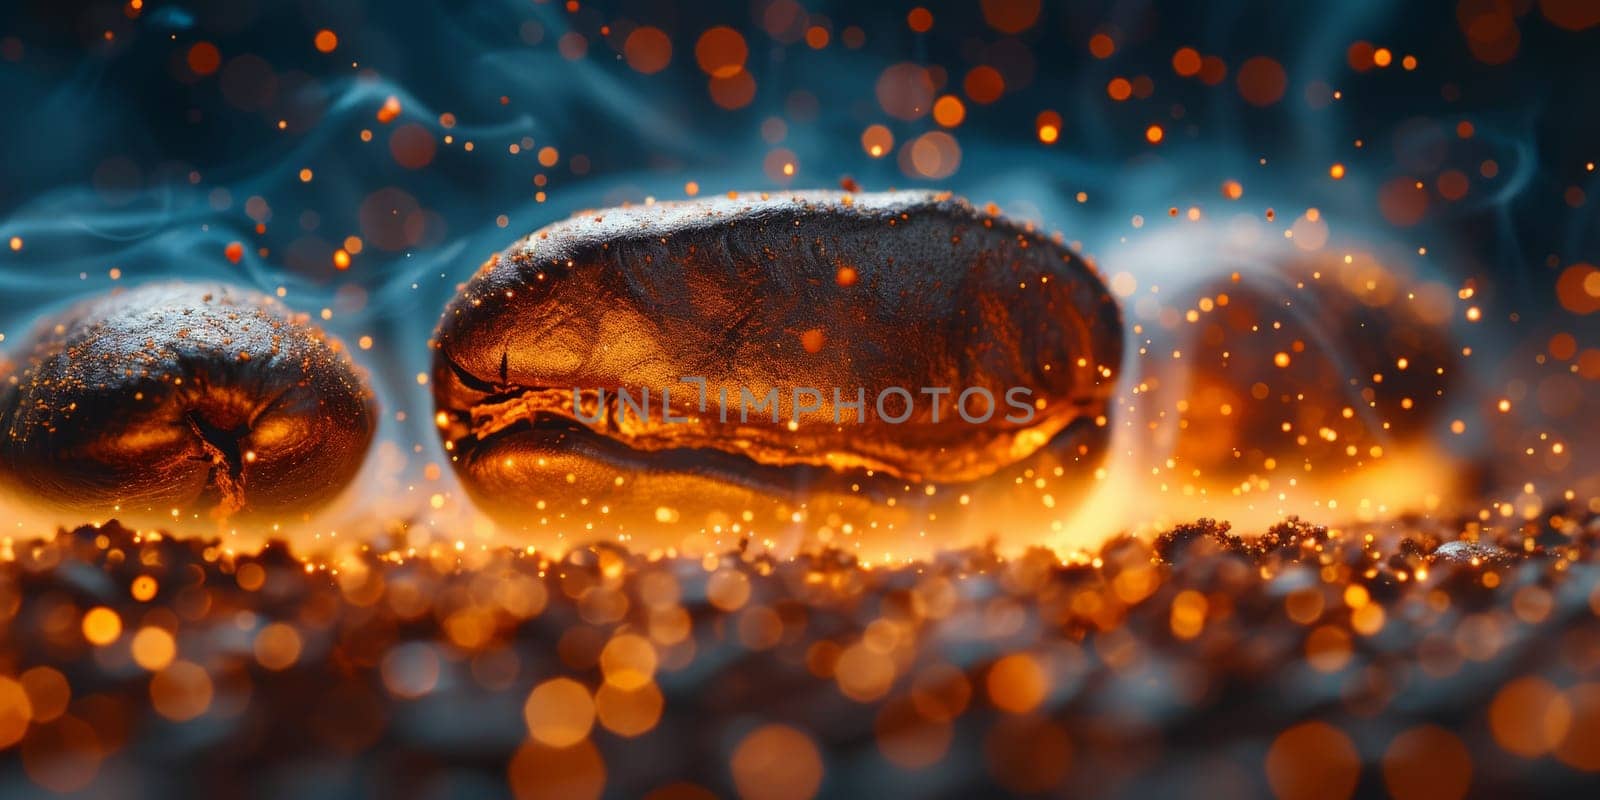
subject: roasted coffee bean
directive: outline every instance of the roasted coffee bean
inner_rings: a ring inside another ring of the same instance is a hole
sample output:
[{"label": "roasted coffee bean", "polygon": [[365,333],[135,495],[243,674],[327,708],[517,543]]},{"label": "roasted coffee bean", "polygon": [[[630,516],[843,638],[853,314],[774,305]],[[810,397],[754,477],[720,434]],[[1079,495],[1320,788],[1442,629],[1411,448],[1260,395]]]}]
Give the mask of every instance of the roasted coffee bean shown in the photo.
[{"label": "roasted coffee bean", "polygon": [[13,490],[50,506],[165,522],[233,518],[292,519],[336,495],[357,472],[374,432],[376,413],[374,398],[340,344],[274,299],[253,291],[212,284],[158,283],[86,300],[41,323],[20,351],[0,393],[0,476]]},{"label": "roasted coffee bean", "polygon": [[1450,294],[1442,284],[1414,280],[1365,260],[1345,263],[1343,255],[1318,255],[1183,287],[1161,286],[1175,313],[1188,309],[1189,319],[1169,325],[1147,323],[1152,354],[1181,353],[1182,358],[1151,359],[1141,381],[1158,388],[1148,405],[1168,429],[1150,455],[1160,460],[1174,458],[1192,483],[1220,494],[1256,477],[1292,474],[1299,485],[1324,487],[1385,466],[1399,454],[1437,435],[1459,359],[1448,328]]},{"label": "roasted coffee bean", "polygon": [[[937,528],[982,533],[1059,517],[1053,506],[1073,494],[1103,455],[1108,409],[1123,346],[1117,306],[1094,271],[1057,240],[946,194],[818,192],[657,204],[584,213],[536,232],[485,264],[447,307],[434,340],[437,418],[453,463],[477,503],[504,523],[582,539],[649,531],[721,531],[794,541],[807,531],[830,537],[874,528],[912,535]],[[640,396],[649,397],[647,414],[637,414]],[[776,388],[772,409],[759,405]]]}]

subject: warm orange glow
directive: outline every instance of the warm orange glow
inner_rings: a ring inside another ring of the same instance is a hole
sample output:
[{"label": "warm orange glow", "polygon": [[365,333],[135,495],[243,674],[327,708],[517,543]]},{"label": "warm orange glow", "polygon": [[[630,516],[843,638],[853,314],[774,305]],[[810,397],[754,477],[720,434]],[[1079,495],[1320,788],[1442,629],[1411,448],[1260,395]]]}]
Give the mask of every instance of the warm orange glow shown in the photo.
[{"label": "warm orange glow", "polygon": [[961,100],[953,95],[946,95],[939,98],[935,103],[933,109],[933,115],[936,122],[945,127],[958,127],[964,119],[966,114],[965,107]]},{"label": "warm orange glow", "polygon": [[211,74],[217,70],[221,63],[220,53],[216,46],[208,42],[201,41],[194,44],[189,48],[186,59],[189,68],[194,74],[203,76]]},{"label": "warm orange glow", "polygon": [[576,681],[569,678],[554,678],[541,683],[532,690],[524,706],[524,718],[531,736],[541,743],[551,747],[564,748],[577,744],[587,738],[595,720],[595,707],[589,691]]},{"label": "warm orange glow", "polygon": [[213,683],[204,669],[196,664],[179,660],[152,675],[150,686],[150,697],[153,708],[164,717],[177,722],[188,721],[201,715],[210,707],[213,695]]},{"label": "warm orange glow", "polygon": [[1273,742],[1266,757],[1266,771],[1268,782],[1275,796],[1281,800],[1311,800],[1315,798],[1349,797],[1355,790],[1361,768],[1361,759],[1350,738],[1338,729],[1324,722],[1314,721],[1300,724],[1283,731]]},{"label": "warm orange glow", "polygon": [[177,652],[176,643],[171,633],[162,628],[154,626],[147,626],[140,629],[135,635],[132,641],[131,650],[134,661],[141,667],[152,672],[162,670],[172,662]]},{"label": "warm orange glow", "polygon": [[861,143],[864,150],[873,158],[878,158],[888,153],[893,147],[894,137],[887,127],[880,125],[872,125],[865,129],[861,137]]},{"label": "warm orange glow", "polygon": [[695,48],[696,61],[702,71],[714,78],[729,79],[743,72],[749,49],[742,34],[728,26],[718,26],[707,30],[698,38]]},{"label": "warm orange glow", "polygon": [[817,793],[823,779],[823,764],[815,742],[800,730],[782,724],[768,724],[753,731],[743,738],[734,750],[729,766],[739,796],[745,800],[787,800],[791,798],[809,798]]},{"label": "warm orange glow", "polygon": [[1020,714],[1030,712],[1043,701],[1049,691],[1049,680],[1047,674],[1037,660],[1027,654],[1011,654],[997,661],[990,669],[986,685],[991,702],[998,708],[1007,712]]},{"label": "warm orange glow", "polygon": [[987,104],[998,101],[1005,91],[1005,82],[1000,72],[992,66],[981,65],[969,71],[963,82],[963,90],[974,103]]},{"label": "warm orange glow", "polygon": [[1055,143],[1059,138],[1063,123],[1061,116],[1054,111],[1046,110],[1037,115],[1035,122],[1039,142],[1049,145]]},{"label": "warm orange glow", "polygon": [[611,639],[602,650],[599,661],[606,682],[622,690],[631,691],[640,689],[652,682],[658,662],[656,650],[647,638],[633,634],[622,634]]},{"label": "warm orange glow", "polygon": [[382,124],[388,124],[398,117],[402,111],[402,106],[400,101],[397,96],[389,95],[376,113],[377,120]]},{"label": "warm orange glow", "polygon": [[1574,314],[1585,315],[1600,311],[1600,270],[1588,263],[1575,263],[1563,269],[1558,278],[1556,285],[1556,296],[1561,306]]},{"label": "warm orange glow", "polygon": [[1094,57],[1101,59],[1105,59],[1113,55],[1116,49],[1116,45],[1111,36],[1103,33],[1098,33],[1091,37],[1089,44],[1089,50]]},{"label": "warm orange glow", "polygon": [[285,623],[278,622],[266,625],[256,636],[253,646],[254,654],[258,663],[268,670],[281,671],[293,666],[299,659],[302,647],[302,640],[297,630],[292,626]]},{"label": "warm orange glow", "polygon": [[122,630],[122,621],[114,610],[104,607],[96,607],[84,615],[81,626],[84,638],[93,644],[102,646],[110,644],[120,637]]},{"label": "warm orange glow", "polygon": [[1006,34],[1017,34],[1033,26],[1039,16],[1042,0],[981,0],[980,5],[984,19],[994,29]]},{"label": "warm orange glow", "polygon": [[1496,742],[1506,751],[1527,758],[1537,758],[1547,754],[1563,741],[1572,723],[1572,709],[1569,702],[1554,685],[1540,677],[1524,677],[1508,683],[1499,690],[1488,709],[1489,728]]},{"label": "warm orange glow", "polygon": [[0,675],[0,749],[9,747],[22,739],[34,714],[29,697],[23,686],[11,678]]},{"label": "warm orange glow", "polygon": [[1287,76],[1281,64],[1270,57],[1258,56],[1248,60],[1241,66],[1236,80],[1240,92],[1246,101],[1253,105],[1262,107],[1274,104],[1282,98],[1287,88]]},{"label": "warm orange glow", "polygon": [[1191,47],[1184,47],[1176,51],[1172,58],[1172,65],[1175,72],[1179,75],[1185,77],[1191,77],[1199,74],[1202,67],[1202,59],[1200,53]]},{"label": "warm orange glow", "polygon": [[657,27],[641,26],[630,33],[624,43],[623,50],[624,58],[631,68],[643,74],[652,74],[662,71],[670,64],[672,53],[672,44],[667,35]]},{"label": "warm orange glow", "polygon": [[934,82],[927,69],[920,65],[910,62],[902,62],[886,68],[880,75],[875,85],[875,91],[879,104],[888,115],[903,120],[916,120],[928,114],[933,104],[935,92]]}]

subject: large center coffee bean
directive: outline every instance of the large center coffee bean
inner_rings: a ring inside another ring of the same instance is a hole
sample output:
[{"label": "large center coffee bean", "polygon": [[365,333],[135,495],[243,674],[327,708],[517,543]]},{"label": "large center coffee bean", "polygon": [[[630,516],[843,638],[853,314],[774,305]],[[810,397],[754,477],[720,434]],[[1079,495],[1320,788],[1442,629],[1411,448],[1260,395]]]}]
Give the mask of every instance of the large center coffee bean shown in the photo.
[{"label": "large center coffee bean", "polygon": [[453,463],[476,502],[503,523],[565,539],[620,538],[650,545],[673,543],[670,534],[700,531],[782,539],[813,531],[823,539],[880,529],[929,534],[937,530],[992,530],[1051,512],[1102,456],[1106,417],[1123,346],[1118,309],[1095,272],[1057,240],[942,193],[852,194],[819,192],[655,204],[585,213],[536,232],[485,264],[446,309],[434,339],[437,419]]},{"label": "large center coffee bean", "polygon": [[55,507],[157,522],[250,518],[266,521],[295,519],[338,493],[357,472],[375,430],[376,410],[372,395],[341,346],[275,299],[256,292],[212,284],[160,283],[90,299],[42,322],[20,350],[0,392],[0,477],[13,491]]}]

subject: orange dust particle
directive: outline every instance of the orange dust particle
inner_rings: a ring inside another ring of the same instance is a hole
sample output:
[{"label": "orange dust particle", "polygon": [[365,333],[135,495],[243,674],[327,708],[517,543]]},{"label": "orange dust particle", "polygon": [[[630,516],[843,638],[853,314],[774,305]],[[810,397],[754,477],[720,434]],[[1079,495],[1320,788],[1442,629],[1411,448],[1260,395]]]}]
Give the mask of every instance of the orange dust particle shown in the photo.
[{"label": "orange dust particle", "polygon": [[1436,187],[1441,196],[1450,201],[1458,200],[1465,196],[1469,189],[1469,179],[1462,171],[1450,169],[1441,173],[1436,180]]},{"label": "orange dust particle", "polygon": [[984,19],[993,28],[1003,33],[1014,34],[1024,31],[1035,23],[1040,13],[1041,0],[981,0],[981,8]]},{"label": "orange dust particle", "polygon": [[1549,339],[1548,351],[1553,358],[1562,361],[1571,360],[1577,353],[1577,340],[1571,333],[1557,333]]},{"label": "orange dust particle", "polygon": [[319,52],[326,53],[331,53],[337,48],[338,42],[338,37],[333,31],[326,29],[322,29],[315,34],[314,41],[314,46]]},{"label": "orange dust particle", "polygon": [[1171,61],[1174,71],[1179,75],[1185,77],[1191,77],[1199,74],[1202,66],[1202,58],[1198,51],[1189,47],[1183,47],[1175,52]]},{"label": "orange dust particle", "polygon": [[684,190],[687,196],[693,197],[699,194],[700,188],[699,184],[693,180],[686,182]]},{"label": "orange dust particle", "polygon": [[888,128],[882,125],[875,124],[868,127],[864,130],[861,139],[862,147],[868,155],[874,158],[882,157],[892,148],[894,141],[893,135]]},{"label": "orange dust particle", "polygon": [[1384,218],[1394,225],[1401,227],[1414,226],[1422,220],[1429,206],[1429,197],[1427,191],[1419,186],[1415,180],[1404,177],[1398,177],[1387,182],[1379,189],[1378,200],[1378,207]]},{"label": "orange dust particle", "polygon": [[1338,729],[1324,722],[1310,721],[1288,728],[1276,737],[1268,751],[1265,765],[1268,782],[1274,795],[1281,800],[1309,800],[1313,798],[1344,798],[1352,796],[1360,777],[1361,759],[1350,738]]},{"label": "orange dust particle", "polygon": [[592,695],[583,685],[569,678],[553,678],[540,684],[529,694],[524,707],[524,718],[532,738],[550,747],[564,748],[573,746],[587,739],[594,722],[595,713]]},{"label": "orange dust particle", "polygon": [[933,115],[936,122],[945,127],[956,127],[964,120],[966,111],[963,103],[955,95],[945,95],[936,101],[933,108]]},{"label": "orange dust particle", "polygon": [[1150,144],[1159,144],[1164,138],[1164,130],[1159,124],[1152,124],[1145,130],[1145,137]]},{"label": "orange dust particle", "polygon": [[1345,166],[1341,163],[1335,163],[1329,167],[1329,175],[1334,180],[1342,180],[1346,173]]},{"label": "orange dust particle", "polygon": [[847,266],[842,266],[837,270],[835,278],[837,285],[841,287],[849,287],[856,284],[859,277],[857,272],[853,267]]},{"label": "orange dust particle", "polygon": [[1573,31],[1580,31],[1600,24],[1600,5],[1588,0],[1540,0],[1539,7],[1547,19],[1556,26]]},{"label": "orange dust particle", "polygon": [[729,79],[743,72],[745,62],[748,56],[748,47],[742,34],[730,27],[718,26],[707,30],[698,38],[695,48],[696,61],[703,71],[714,78]]},{"label": "orange dust particle", "polygon": [[1089,44],[1089,50],[1094,57],[1101,59],[1109,58],[1116,51],[1116,45],[1111,36],[1103,33],[1098,33],[1091,37]]},{"label": "orange dust particle", "polygon": [[1235,180],[1227,180],[1222,184],[1221,189],[1223,196],[1231,200],[1239,200],[1243,193],[1243,188],[1241,183]]},{"label": "orange dust particle", "polygon": [[391,135],[389,141],[389,148],[395,161],[404,168],[413,170],[425,168],[435,157],[437,145],[432,133],[421,124],[413,122],[398,126]]},{"label": "orange dust particle", "polygon": [[1364,41],[1357,41],[1349,46],[1346,54],[1347,62],[1351,68],[1358,72],[1365,72],[1373,68],[1374,62],[1375,48],[1371,43]]},{"label": "orange dust particle", "polygon": [[120,616],[112,609],[102,606],[92,609],[84,615],[81,625],[84,638],[92,644],[102,646],[110,644],[119,638],[123,628]]},{"label": "orange dust particle", "polygon": [[1107,83],[1107,94],[1112,99],[1118,101],[1126,101],[1132,94],[1132,86],[1130,82],[1124,78],[1120,77],[1116,77]]},{"label": "orange dust particle", "polygon": [[746,71],[741,70],[730,77],[713,77],[709,79],[708,90],[714,103],[725,110],[734,110],[750,104],[754,98],[757,87],[753,77]]},{"label": "orange dust particle", "polygon": [[767,176],[775,182],[785,183],[797,173],[797,157],[792,151],[785,148],[778,148],[768,153],[763,162],[763,169]]},{"label": "orange dust particle", "polygon": [[929,113],[935,98],[936,88],[930,71],[921,65],[911,62],[900,62],[887,67],[878,77],[874,89],[879,104],[890,116],[903,120],[916,120]]},{"label": "orange dust particle", "polygon": [[1557,299],[1562,307],[1575,314],[1586,315],[1600,310],[1600,270],[1587,263],[1575,263],[1563,270],[1557,280],[1556,289]]},{"label": "orange dust particle", "polygon": [[337,270],[346,270],[350,267],[351,261],[350,254],[342,248],[335,251],[333,255],[333,262]]},{"label": "orange dust particle", "polygon": [[1036,119],[1037,136],[1041,142],[1048,145],[1053,144],[1058,140],[1063,124],[1062,118],[1057,112],[1050,110],[1040,112]]},{"label": "orange dust particle", "polygon": [[191,71],[198,75],[208,75],[216,71],[220,65],[221,58],[220,53],[216,46],[208,42],[201,41],[196,43],[189,48],[187,55],[187,63]]},{"label": "orange dust particle", "polygon": [[1001,97],[1005,89],[1005,80],[998,70],[988,65],[981,65],[969,71],[963,82],[963,91],[975,102],[981,104],[993,103]]},{"label": "orange dust particle", "polygon": [[1550,752],[1565,738],[1571,723],[1571,708],[1567,700],[1557,687],[1540,677],[1528,676],[1514,680],[1502,687],[1490,703],[1488,714],[1490,730],[1496,742],[1506,751],[1527,758],[1537,758]]},{"label": "orange dust particle", "polygon": [[562,57],[569,61],[578,61],[586,55],[588,47],[588,39],[580,33],[574,31],[563,34],[558,40],[557,49]]},{"label": "orange dust particle", "polygon": [[243,256],[244,250],[242,243],[236,241],[228,244],[225,248],[224,255],[230,262],[235,264],[239,263]]},{"label": "orange dust particle", "polygon": [[933,26],[933,14],[927,9],[919,6],[912,9],[907,16],[907,23],[910,29],[919,33],[927,32]]},{"label": "orange dust particle", "polygon": [[1379,48],[1374,51],[1372,58],[1375,65],[1380,68],[1386,68],[1392,63],[1393,57],[1391,51],[1386,48]]},{"label": "orange dust particle", "polygon": [[1466,796],[1471,783],[1472,757],[1467,748],[1457,736],[1444,728],[1434,725],[1422,725],[1400,733],[1394,739],[1382,757],[1382,772],[1385,785],[1396,800],[1420,800],[1436,798],[1443,800],[1458,800]]},{"label": "orange dust particle", "polygon": [[376,117],[381,124],[388,124],[398,117],[402,110],[402,106],[397,96],[391,95],[386,98],[383,104],[377,112]]},{"label": "orange dust particle", "polygon": [[569,747],[559,748],[548,746],[535,738],[523,742],[513,755],[505,769],[511,795],[521,800],[547,800],[551,798],[600,798],[606,789],[606,765],[603,757],[593,742],[585,739]]},{"label": "orange dust particle", "polygon": [[819,751],[810,737],[798,729],[774,723],[756,729],[743,739],[734,750],[729,766],[738,795],[746,800],[785,800],[789,798],[809,798],[815,796],[821,786],[823,774],[823,764]]},{"label": "orange dust particle", "polygon": [[662,71],[670,64],[672,52],[672,44],[667,35],[660,29],[649,26],[642,26],[630,33],[624,43],[623,51],[626,62],[634,70],[643,74],[652,74]]},{"label": "orange dust particle", "polygon": [[1287,87],[1287,78],[1283,67],[1274,59],[1264,56],[1257,56],[1246,61],[1241,67],[1236,79],[1239,90],[1247,102],[1259,107],[1269,106],[1279,101],[1283,96]]},{"label": "orange dust particle", "polygon": [[1028,713],[1038,706],[1047,696],[1050,688],[1048,674],[1035,658],[1027,654],[1017,653],[1003,657],[990,668],[987,678],[986,687],[992,703],[1001,710],[1016,714]]},{"label": "orange dust particle", "polygon": [[942,179],[950,176],[959,168],[961,153],[959,145],[952,136],[942,131],[931,131],[913,140],[902,149],[902,167],[908,175],[933,179]]}]

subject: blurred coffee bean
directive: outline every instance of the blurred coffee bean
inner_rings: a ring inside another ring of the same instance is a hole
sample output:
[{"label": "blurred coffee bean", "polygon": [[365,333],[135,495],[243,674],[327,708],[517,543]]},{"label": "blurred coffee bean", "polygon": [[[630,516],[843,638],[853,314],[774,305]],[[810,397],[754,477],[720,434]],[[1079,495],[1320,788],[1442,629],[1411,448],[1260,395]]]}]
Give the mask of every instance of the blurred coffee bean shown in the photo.
[{"label": "blurred coffee bean", "polygon": [[166,523],[246,516],[273,520],[297,517],[332,498],[352,479],[362,462],[377,423],[374,398],[341,345],[275,299],[253,291],[212,284],[160,283],[89,299],[43,321],[15,355],[16,364],[0,390],[0,478],[16,492],[48,506]]}]

